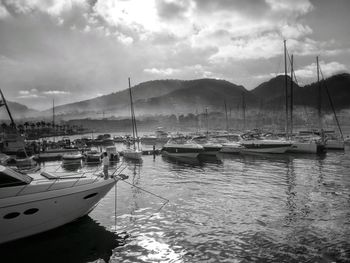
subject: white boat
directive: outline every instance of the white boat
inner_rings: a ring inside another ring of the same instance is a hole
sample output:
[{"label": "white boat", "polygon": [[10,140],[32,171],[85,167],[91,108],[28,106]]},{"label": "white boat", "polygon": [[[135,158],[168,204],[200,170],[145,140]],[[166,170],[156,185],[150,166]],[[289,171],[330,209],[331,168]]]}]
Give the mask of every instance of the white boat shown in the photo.
[{"label": "white boat", "polygon": [[273,139],[252,139],[254,140],[250,140],[242,141],[241,144],[243,146],[240,152],[241,153],[274,153],[272,154],[284,153],[289,149],[292,144],[291,142],[283,140]]},{"label": "white boat", "polygon": [[74,153],[78,150],[76,149],[71,148],[69,149],[62,148],[58,148],[56,149],[45,149],[44,151],[40,151],[38,155],[38,158],[41,159],[58,159],[63,157],[63,155],[71,153]]},{"label": "white boat", "polygon": [[6,242],[36,234],[58,227],[73,221],[91,212],[97,204],[108,192],[120,178],[110,178],[105,180],[101,177],[87,172],[78,176],[75,172],[74,176],[68,174],[59,176],[46,172],[30,173],[28,174],[0,165],[0,244]]},{"label": "white boat", "polygon": [[130,78],[128,78],[129,90],[130,101],[131,119],[132,129],[133,135],[131,143],[134,145],[131,148],[129,144],[129,148],[123,151],[123,157],[127,159],[136,160],[141,160],[142,158],[142,151],[140,148],[140,141],[138,135],[136,121],[135,115],[133,102],[131,85],[130,82]]},{"label": "white boat", "polygon": [[171,157],[193,158],[197,158],[199,154],[204,152],[204,148],[200,145],[189,141],[184,138],[174,138],[170,140],[169,140],[163,147],[161,151],[163,155]]},{"label": "white boat", "polygon": [[123,157],[126,158],[136,160],[141,160],[142,158],[142,151],[137,149],[127,149],[123,151]]},{"label": "white boat", "polygon": [[65,161],[80,161],[83,157],[84,156],[80,153],[76,152],[75,153],[71,153],[65,154],[62,156],[62,160]]},{"label": "white boat", "polygon": [[337,150],[344,150],[345,146],[345,144],[344,140],[340,138],[340,137],[336,135],[335,131],[326,131],[324,132],[325,136],[325,145],[326,149]]},{"label": "white boat", "polygon": [[119,152],[117,150],[116,146],[107,146],[106,148],[106,152],[111,162],[112,161],[118,161],[120,156],[119,157]]},{"label": "white boat", "polygon": [[216,142],[209,139],[205,136],[197,136],[193,138],[192,139],[191,141],[198,144],[202,146],[204,150],[199,154],[202,155],[217,155],[220,151],[222,148],[222,144]]},{"label": "white boat", "polygon": [[288,152],[295,153],[300,153],[313,154],[320,153],[324,152],[325,148],[319,136],[295,136],[291,141],[292,145],[291,146],[288,150]]},{"label": "white boat", "polygon": [[95,150],[91,151],[88,151],[86,154],[86,158],[87,162],[94,163],[100,163],[101,161],[101,153]]},{"label": "white boat", "polygon": [[236,154],[240,153],[241,148],[244,147],[239,143],[243,140],[239,134],[228,134],[224,135],[221,135],[215,136],[216,140],[222,144],[222,147],[220,151],[221,153],[230,154]]}]

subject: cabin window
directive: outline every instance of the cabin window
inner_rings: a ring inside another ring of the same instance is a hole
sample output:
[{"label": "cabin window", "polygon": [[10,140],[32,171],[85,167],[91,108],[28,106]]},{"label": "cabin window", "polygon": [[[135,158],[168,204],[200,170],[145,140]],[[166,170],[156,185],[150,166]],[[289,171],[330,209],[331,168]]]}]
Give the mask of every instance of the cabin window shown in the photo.
[{"label": "cabin window", "polygon": [[12,219],[17,217],[21,214],[18,212],[12,212],[7,214],[2,218],[7,219]]},{"label": "cabin window", "polygon": [[93,197],[97,195],[99,193],[94,193],[90,194],[84,197],[84,199],[92,198]]},{"label": "cabin window", "polygon": [[28,209],[22,213],[26,215],[30,215],[34,214],[40,210],[36,208],[29,208],[31,209]]},{"label": "cabin window", "polygon": [[26,183],[17,179],[7,175],[7,174],[0,172],[0,188],[10,187],[15,186],[26,185]]}]

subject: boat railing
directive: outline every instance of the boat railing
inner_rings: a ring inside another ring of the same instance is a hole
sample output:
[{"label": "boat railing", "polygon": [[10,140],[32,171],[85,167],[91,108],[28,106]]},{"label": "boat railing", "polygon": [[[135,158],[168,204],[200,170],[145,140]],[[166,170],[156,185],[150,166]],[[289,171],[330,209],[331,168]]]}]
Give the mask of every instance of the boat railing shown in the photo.
[{"label": "boat railing", "polygon": [[[52,187],[58,182],[63,180],[72,179],[77,179],[71,183],[73,184],[70,187],[70,188],[75,186],[81,179],[86,178],[86,175],[90,175],[95,176],[95,180],[85,183],[88,184],[92,184],[99,180],[103,176],[102,171],[102,165],[100,165],[94,170],[83,171],[83,172],[72,173],[71,172],[69,176],[61,177],[57,177],[52,179],[53,181],[44,192],[49,191],[51,191]],[[115,168],[113,173],[111,174],[111,178],[115,178],[118,177],[127,166],[124,162],[124,161],[120,163],[120,165]],[[17,196],[25,190],[30,184],[26,184],[14,195]],[[44,182],[48,180],[49,179],[38,179],[34,181],[37,182]],[[68,173],[64,171],[60,172],[54,172],[55,174],[60,173],[66,173],[64,174]],[[80,175],[78,176],[71,176],[73,175]]]}]

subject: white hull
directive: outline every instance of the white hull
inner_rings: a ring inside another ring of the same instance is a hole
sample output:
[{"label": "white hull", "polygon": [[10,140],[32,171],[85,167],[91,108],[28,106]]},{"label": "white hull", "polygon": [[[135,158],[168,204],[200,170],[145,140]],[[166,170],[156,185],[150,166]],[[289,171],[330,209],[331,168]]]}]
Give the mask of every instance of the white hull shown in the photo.
[{"label": "white hull", "polygon": [[240,153],[240,152],[242,148],[239,144],[225,144],[221,147],[223,148],[219,151],[222,153],[236,154]]},{"label": "white hull", "polygon": [[204,154],[204,152],[198,153],[200,152],[195,152],[179,153],[173,153],[173,152],[171,153],[166,151],[162,151],[162,154],[165,156],[179,158],[191,158],[189,159],[193,158],[193,159],[197,158],[199,154]]},{"label": "white hull", "polygon": [[312,141],[310,142],[293,142],[291,146],[288,150],[288,152],[295,153],[305,153],[316,154],[317,152],[317,143]]},{"label": "white hull", "polygon": [[340,150],[344,150],[345,146],[344,142],[339,140],[328,140],[327,142],[326,140],[325,148],[327,149]]},{"label": "white hull", "polygon": [[141,160],[142,158],[142,151],[127,150],[123,152],[124,159],[125,158],[136,160]]},{"label": "white hull", "polygon": [[279,154],[284,153],[291,147],[287,146],[286,147],[270,148],[264,148],[260,149],[256,148],[255,149],[251,148],[250,149],[246,148],[243,147],[240,152],[241,153],[266,153]]},{"label": "white hull", "polygon": [[[33,194],[25,194],[8,198],[0,198],[0,243],[3,243],[43,232],[63,225],[73,221],[89,213],[96,205],[107,193],[111,189],[115,183],[114,179],[103,180],[103,181],[56,190],[41,192]],[[3,217],[11,213],[19,213],[18,217],[7,219]],[[35,213],[31,214],[34,210]]]}]

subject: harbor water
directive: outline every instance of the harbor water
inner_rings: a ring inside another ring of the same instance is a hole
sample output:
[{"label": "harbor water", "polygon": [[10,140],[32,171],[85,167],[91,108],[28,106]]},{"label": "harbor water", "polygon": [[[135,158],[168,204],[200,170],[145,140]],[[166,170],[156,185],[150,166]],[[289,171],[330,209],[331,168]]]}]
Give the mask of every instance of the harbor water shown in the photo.
[{"label": "harbor water", "polygon": [[[49,232],[6,244],[0,246],[1,262],[178,262],[350,262],[350,152],[329,152],[322,156],[306,155],[226,155],[199,161],[189,161],[168,159],[161,156],[143,156],[143,162],[121,162],[117,165],[125,166],[123,173],[130,177],[125,182],[119,182],[89,215],[77,221]],[[43,164],[47,170],[54,169],[55,162]],[[85,169],[97,169],[93,165]],[[64,171],[65,167],[61,167],[58,171]]]}]

